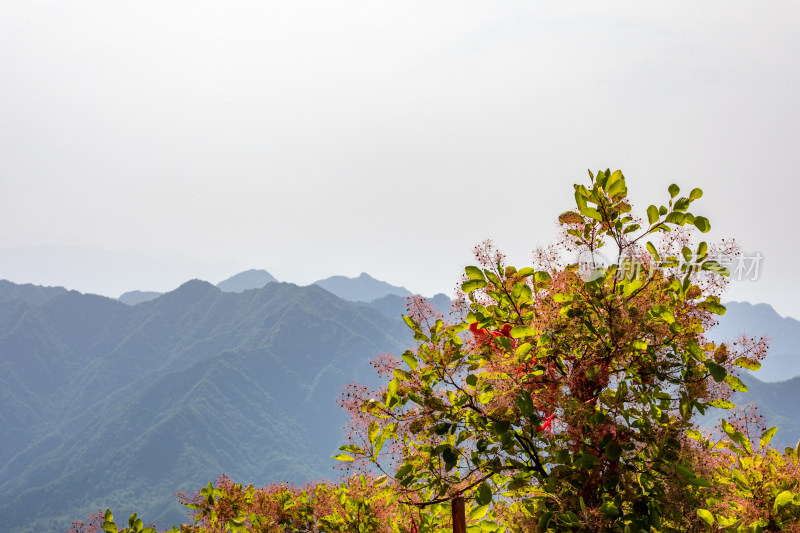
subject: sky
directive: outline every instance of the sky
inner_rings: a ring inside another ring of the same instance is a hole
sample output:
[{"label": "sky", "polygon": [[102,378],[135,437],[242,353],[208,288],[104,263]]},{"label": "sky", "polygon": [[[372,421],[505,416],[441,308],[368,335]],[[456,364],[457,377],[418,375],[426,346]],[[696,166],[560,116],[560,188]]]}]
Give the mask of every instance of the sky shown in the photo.
[{"label": "sky", "polygon": [[797,278],[799,259],[794,189],[800,151],[800,31],[800,4],[794,1],[483,1],[139,1],[135,2],[6,0],[0,4],[0,277],[19,283],[54,285],[115,297],[129,289],[169,291],[192,277],[217,282],[247,268],[266,269],[282,281],[306,284],[331,275],[355,276],[362,272],[422,294],[452,293],[476,243],[491,237],[514,265],[528,265],[533,249],[556,239],[556,216],[574,205],[572,183],[588,183],[587,169],[622,169],[635,207],[665,203],[669,183],[705,190],[691,211],[711,219],[710,241],[735,237],[745,253],[762,257],[757,278],[732,283],[727,299],[770,303],[780,313],[800,318]]}]

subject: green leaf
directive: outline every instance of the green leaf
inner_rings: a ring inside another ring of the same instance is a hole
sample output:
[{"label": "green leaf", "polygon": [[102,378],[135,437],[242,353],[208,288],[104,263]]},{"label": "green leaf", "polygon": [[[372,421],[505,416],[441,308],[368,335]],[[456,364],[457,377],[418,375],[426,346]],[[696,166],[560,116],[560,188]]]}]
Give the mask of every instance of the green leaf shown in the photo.
[{"label": "green leaf", "polygon": [[230,519],[226,524],[227,528],[234,533],[245,533],[247,530],[243,521],[238,520],[234,519]]},{"label": "green leaf", "polygon": [[660,261],[660,256],[652,242],[648,241],[646,245],[646,247],[648,251],[651,255],[657,262]]},{"label": "green leaf", "polygon": [[482,505],[472,509],[470,512],[469,519],[472,520],[481,520],[486,514],[489,508],[489,505]]},{"label": "green leaf", "polygon": [[576,186],[575,195],[576,206],[580,209],[586,207],[586,197],[583,192],[580,188]]},{"label": "green leaf", "polygon": [[492,500],[492,491],[489,485],[485,482],[478,486],[476,493],[476,502],[478,505],[485,506],[490,504]]},{"label": "green leaf", "polygon": [[514,326],[510,332],[510,336],[515,339],[532,336],[537,333],[535,329],[530,326]]},{"label": "green leaf", "polygon": [[461,288],[466,294],[485,287],[489,284],[484,280],[469,280],[462,283]]},{"label": "green leaf", "polygon": [[687,429],[686,431],[686,435],[691,438],[699,442],[703,442],[704,438],[703,436],[698,430],[694,429]]},{"label": "green leaf", "polygon": [[387,402],[389,397],[396,395],[399,385],[399,381],[396,377],[389,382],[388,387],[388,391]]},{"label": "green leaf", "polygon": [[703,191],[699,188],[694,188],[690,193],[689,197],[691,201],[701,198],[703,195]]},{"label": "green leaf", "polygon": [[679,194],[680,190],[679,186],[675,184],[671,184],[668,188],[668,191],[671,197],[674,198]]},{"label": "green leaf", "polygon": [[619,509],[610,501],[605,501],[600,508],[603,513],[610,518],[615,518],[620,515]]},{"label": "green leaf", "polygon": [[714,526],[714,518],[711,512],[705,509],[698,509],[697,512],[698,516],[707,524],[710,526]]},{"label": "green leaf", "polygon": [[695,216],[693,222],[697,229],[703,233],[707,233],[711,228],[710,223],[707,218],[699,216]]},{"label": "green leaf", "polygon": [[710,296],[698,306],[702,309],[721,316],[725,314],[727,308],[722,304],[720,303],[718,298]]},{"label": "green leaf", "polygon": [[485,278],[483,271],[479,268],[474,266],[466,266],[465,270],[467,277],[471,280],[484,280]]},{"label": "green leaf", "polygon": [[648,222],[652,225],[659,220],[659,215],[658,208],[654,205],[650,205],[647,209]]},{"label": "green leaf", "polygon": [[378,435],[380,432],[380,428],[377,422],[373,420],[370,424],[368,428],[368,441],[372,444],[374,444]]},{"label": "green leaf", "polygon": [[524,267],[517,272],[517,276],[522,277],[528,277],[535,274],[535,270],[531,267]]},{"label": "green leaf", "polygon": [[584,216],[588,217],[597,221],[602,221],[602,216],[596,209],[589,207],[585,207],[580,210],[580,214]]},{"label": "green leaf", "polygon": [[410,381],[413,379],[411,375],[411,374],[404,370],[397,368],[399,369],[394,369],[392,374],[396,378],[403,381]]},{"label": "green leaf", "polygon": [[736,405],[728,400],[720,399],[715,399],[707,403],[714,407],[725,409],[733,409]]},{"label": "green leaf", "polygon": [[778,428],[776,427],[771,427],[765,431],[760,440],[760,449],[764,448],[770,443]]},{"label": "green leaf", "polygon": [[609,187],[607,191],[609,196],[613,198],[618,196],[623,197],[627,195],[627,190],[625,182],[623,179],[618,179]]},{"label": "green leaf", "polygon": [[761,364],[758,361],[744,357],[739,357],[733,361],[733,365],[750,370],[755,371],[759,370],[761,368]]},{"label": "green leaf", "polygon": [[722,419],[721,422],[721,426],[724,431],[729,437],[733,438],[733,437],[736,433],[735,427],[724,419]]},{"label": "green leaf", "polygon": [[613,461],[617,461],[620,457],[623,450],[617,442],[612,440],[605,446],[605,454],[609,460]]},{"label": "green leaf", "polygon": [[415,333],[422,334],[422,331],[418,325],[414,322],[414,320],[407,316],[403,315],[402,317],[407,326],[415,332]]},{"label": "green leaf", "polygon": [[349,455],[344,453],[340,453],[331,457],[337,460],[346,462],[349,461],[354,461],[354,458]]},{"label": "green leaf", "polygon": [[733,390],[739,392],[748,392],[747,386],[737,377],[730,375],[725,376],[725,381],[729,386]]},{"label": "green leaf", "polygon": [[777,514],[780,510],[788,504],[794,499],[794,494],[790,491],[786,490],[777,495],[774,504],[774,509]]},{"label": "green leaf", "polygon": [[718,364],[709,360],[704,363],[711,375],[716,382],[722,382],[727,377],[727,372],[725,368]]},{"label": "green leaf", "polygon": [[680,400],[679,407],[679,411],[682,416],[687,419],[691,417],[693,405],[692,401],[687,397],[683,396]]},{"label": "green leaf", "polygon": [[549,525],[554,515],[553,511],[549,511],[542,514],[539,519],[538,525],[540,531],[547,531]]},{"label": "green leaf", "polygon": [[116,525],[113,521],[105,521],[102,526],[103,530],[104,531],[108,533],[118,533],[118,529]]},{"label": "green leaf", "polygon": [[412,370],[417,370],[418,366],[418,362],[416,358],[412,352],[406,351],[402,356],[402,358],[406,363]]},{"label": "green leaf", "polygon": [[675,202],[673,209],[676,211],[683,212],[687,211],[690,204],[690,200],[686,197],[682,197]]},{"label": "green leaf", "polygon": [[665,222],[682,226],[686,221],[686,216],[684,213],[676,211],[671,211],[665,218]]}]

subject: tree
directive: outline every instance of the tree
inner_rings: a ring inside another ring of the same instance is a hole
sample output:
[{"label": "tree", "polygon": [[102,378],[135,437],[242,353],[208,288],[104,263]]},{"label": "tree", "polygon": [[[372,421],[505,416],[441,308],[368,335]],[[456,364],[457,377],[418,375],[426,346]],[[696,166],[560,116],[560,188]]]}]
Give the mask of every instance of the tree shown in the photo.
[{"label": "tree", "polygon": [[[693,231],[709,232],[710,221],[689,211],[692,203],[703,195],[699,188],[682,197],[678,185],[670,185],[666,205],[648,207],[642,219],[633,214],[621,171],[592,174],[589,186],[575,185],[576,208],[558,217],[564,233],[558,247],[539,254],[538,265],[519,269],[504,264],[503,257],[490,247],[478,248],[479,265],[465,268],[463,321],[450,324],[420,309],[403,318],[414,333],[419,346],[402,354],[402,361],[383,360],[378,369],[393,377],[377,396],[357,387],[348,391],[354,437],[339,458],[383,469],[408,504],[446,500],[462,492],[470,495],[478,505],[491,505],[511,529],[549,531],[703,531],[707,524],[698,513],[711,481],[698,474],[692,443],[685,437],[695,415],[712,407],[730,409],[730,390],[746,391],[735,370],[758,366],[754,353],[736,353],[731,347],[709,343],[703,334],[725,310],[719,300],[727,273],[705,241],[690,245]],[[563,261],[570,252],[583,261]]]},{"label": "tree", "polygon": [[[758,370],[767,345],[746,339],[716,346],[703,336],[725,310],[719,300],[728,271],[713,257],[733,251],[731,242],[713,249],[706,242],[692,243],[693,232],[708,232],[709,220],[689,212],[692,203],[703,196],[698,188],[681,198],[678,185],[670,185],[666,205],[650,205],[641,219],[633,213],[621,171],[592,174],[589,186],[575,185],[576,208],[559,216],[563,234],[557,246],[538,252],[535,266],[518,269],[504,264],[504,257],[486,243],[475,250],[479,265],[465,268],[460,320],[447,324],[419,299],[412,301],[406,321],[418,344],[398,360],[386,355],[375,362],[379,374],[390,380],[377,392],[353,384],[343,400],[352,413],[351,440],[335,458],[369,471],[335,484],[322,483],[299,489],[276,484],[260,489],[239,486],[224,477],[182,501],[193,514],[194,524],[169,530],[173,533],[304,531],[406,533],[440,532],[449,529],[448,503],[467,497],[468,531],[611,532],[800,531],[800,443],[782,454],[768,447],[776,428],[754,430],[740,419],[722,420],[722,437],[715,440],[697,430],[693,421],[696,413],[733,408],[730,392],[748,390],[737,376],[738,369]],[[107,510],[101,528],[108,533],[152,532],[133,514],[126,529],[117,526]],[[74,531],[98,526],[98,520],[74,524]]]}]

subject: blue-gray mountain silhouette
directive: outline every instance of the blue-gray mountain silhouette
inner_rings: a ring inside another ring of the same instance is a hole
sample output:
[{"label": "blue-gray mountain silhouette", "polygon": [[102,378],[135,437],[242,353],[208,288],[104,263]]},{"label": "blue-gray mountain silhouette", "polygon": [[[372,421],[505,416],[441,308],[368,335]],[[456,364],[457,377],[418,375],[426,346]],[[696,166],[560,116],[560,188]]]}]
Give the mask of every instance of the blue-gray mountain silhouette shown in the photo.
[{"label": "blue-gray mountain silhouette", "polygon": [[369,302],[387,295],[395,295],[403,297],[411,296],[413,294],[406,288],[392,285],[383,281],[377,280],[366,273],[362,273],[357,278],[350,278],[343,276],[334,276],[317,281],[313,284],[320,286],[343,299],[355,302]]},{"label": "blue-gray mountain silhouette", "polygon": [[53,297],[66,293],[68,291],[63,287],[49,287],[30,284],[18,284],[5,280],[0,280],[0,302],[6,302],[19,299],[27,301],[36,305],[43,303]]},{"label": "blue-gray mountain silhouette", "polygon": [[135,511],[166,525],[185,520],[184,509],[175,502],[175,490],[195,490],[225,472],[241,482],[262,484],[273,481],[304,482],[335,475],[330,457],[344,441],[342,429],[347,417],[335,402],[347,382],[371,380],[369,359],[377,354],[404,351],[410,338],[405,325],[376,311],[341,299],[319,287],[272,282],[262,289],[230,294],[204,281],[194,280],[156,299],[133,306],[100,296],[68,292],[37,305],[17,298],[0,306],[0,532],[64,531],[73,520],[110,505],[121,517]]},{"label": "blue-gray mountain silhouette", "polygon": [[152,300],[162,295],[164,293],[152,291],[144,291],[134,290],[122,294],[118,299],[120,301],[128,305],[135,305]]},{"label": "blue-gray mountain silhouette", "polygon": [[220,289],[226,292],[234,292],[238,293],[253,289],[259,289],[263,287],[268,283],[277,282],[278,280],[265,270],[260,270],[253,269],[241,272],[229,278],[218,283],[216,286]]}]

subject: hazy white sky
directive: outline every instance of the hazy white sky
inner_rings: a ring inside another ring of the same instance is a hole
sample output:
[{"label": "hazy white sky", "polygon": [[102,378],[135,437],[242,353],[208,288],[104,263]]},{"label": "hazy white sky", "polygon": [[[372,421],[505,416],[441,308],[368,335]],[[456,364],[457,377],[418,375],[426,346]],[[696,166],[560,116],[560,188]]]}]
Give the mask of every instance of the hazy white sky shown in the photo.
[{"label": "hazy white sky", "polygon": [[192,276],[215,282],[246,268],[265,268],[280,279],[304,284],[334,274],[356,275],[363,272],[425,294],[452,291],[476,241],[492,236],[515,264],[526,264],[534,247],[553,240],[556,215],[572,206],[572,183],[587,181],[586,168],[620,168],[625,172],[633,198],[643,205],[662,202],[669,182],[706,190],[694,211],[711,219],[714,238],[736,237],[746,251],[763,253],[761,279],[734,284],[729,298],[771,303],[782,313],[800,317],[796,275],[800,265],[794,193],[800,143],[800,5],[795,1],[556,2],[392,1],[56,1],[6,0],[0,4],[0,278],[68,287],[115,296],[130,289],[169,290]]}]

